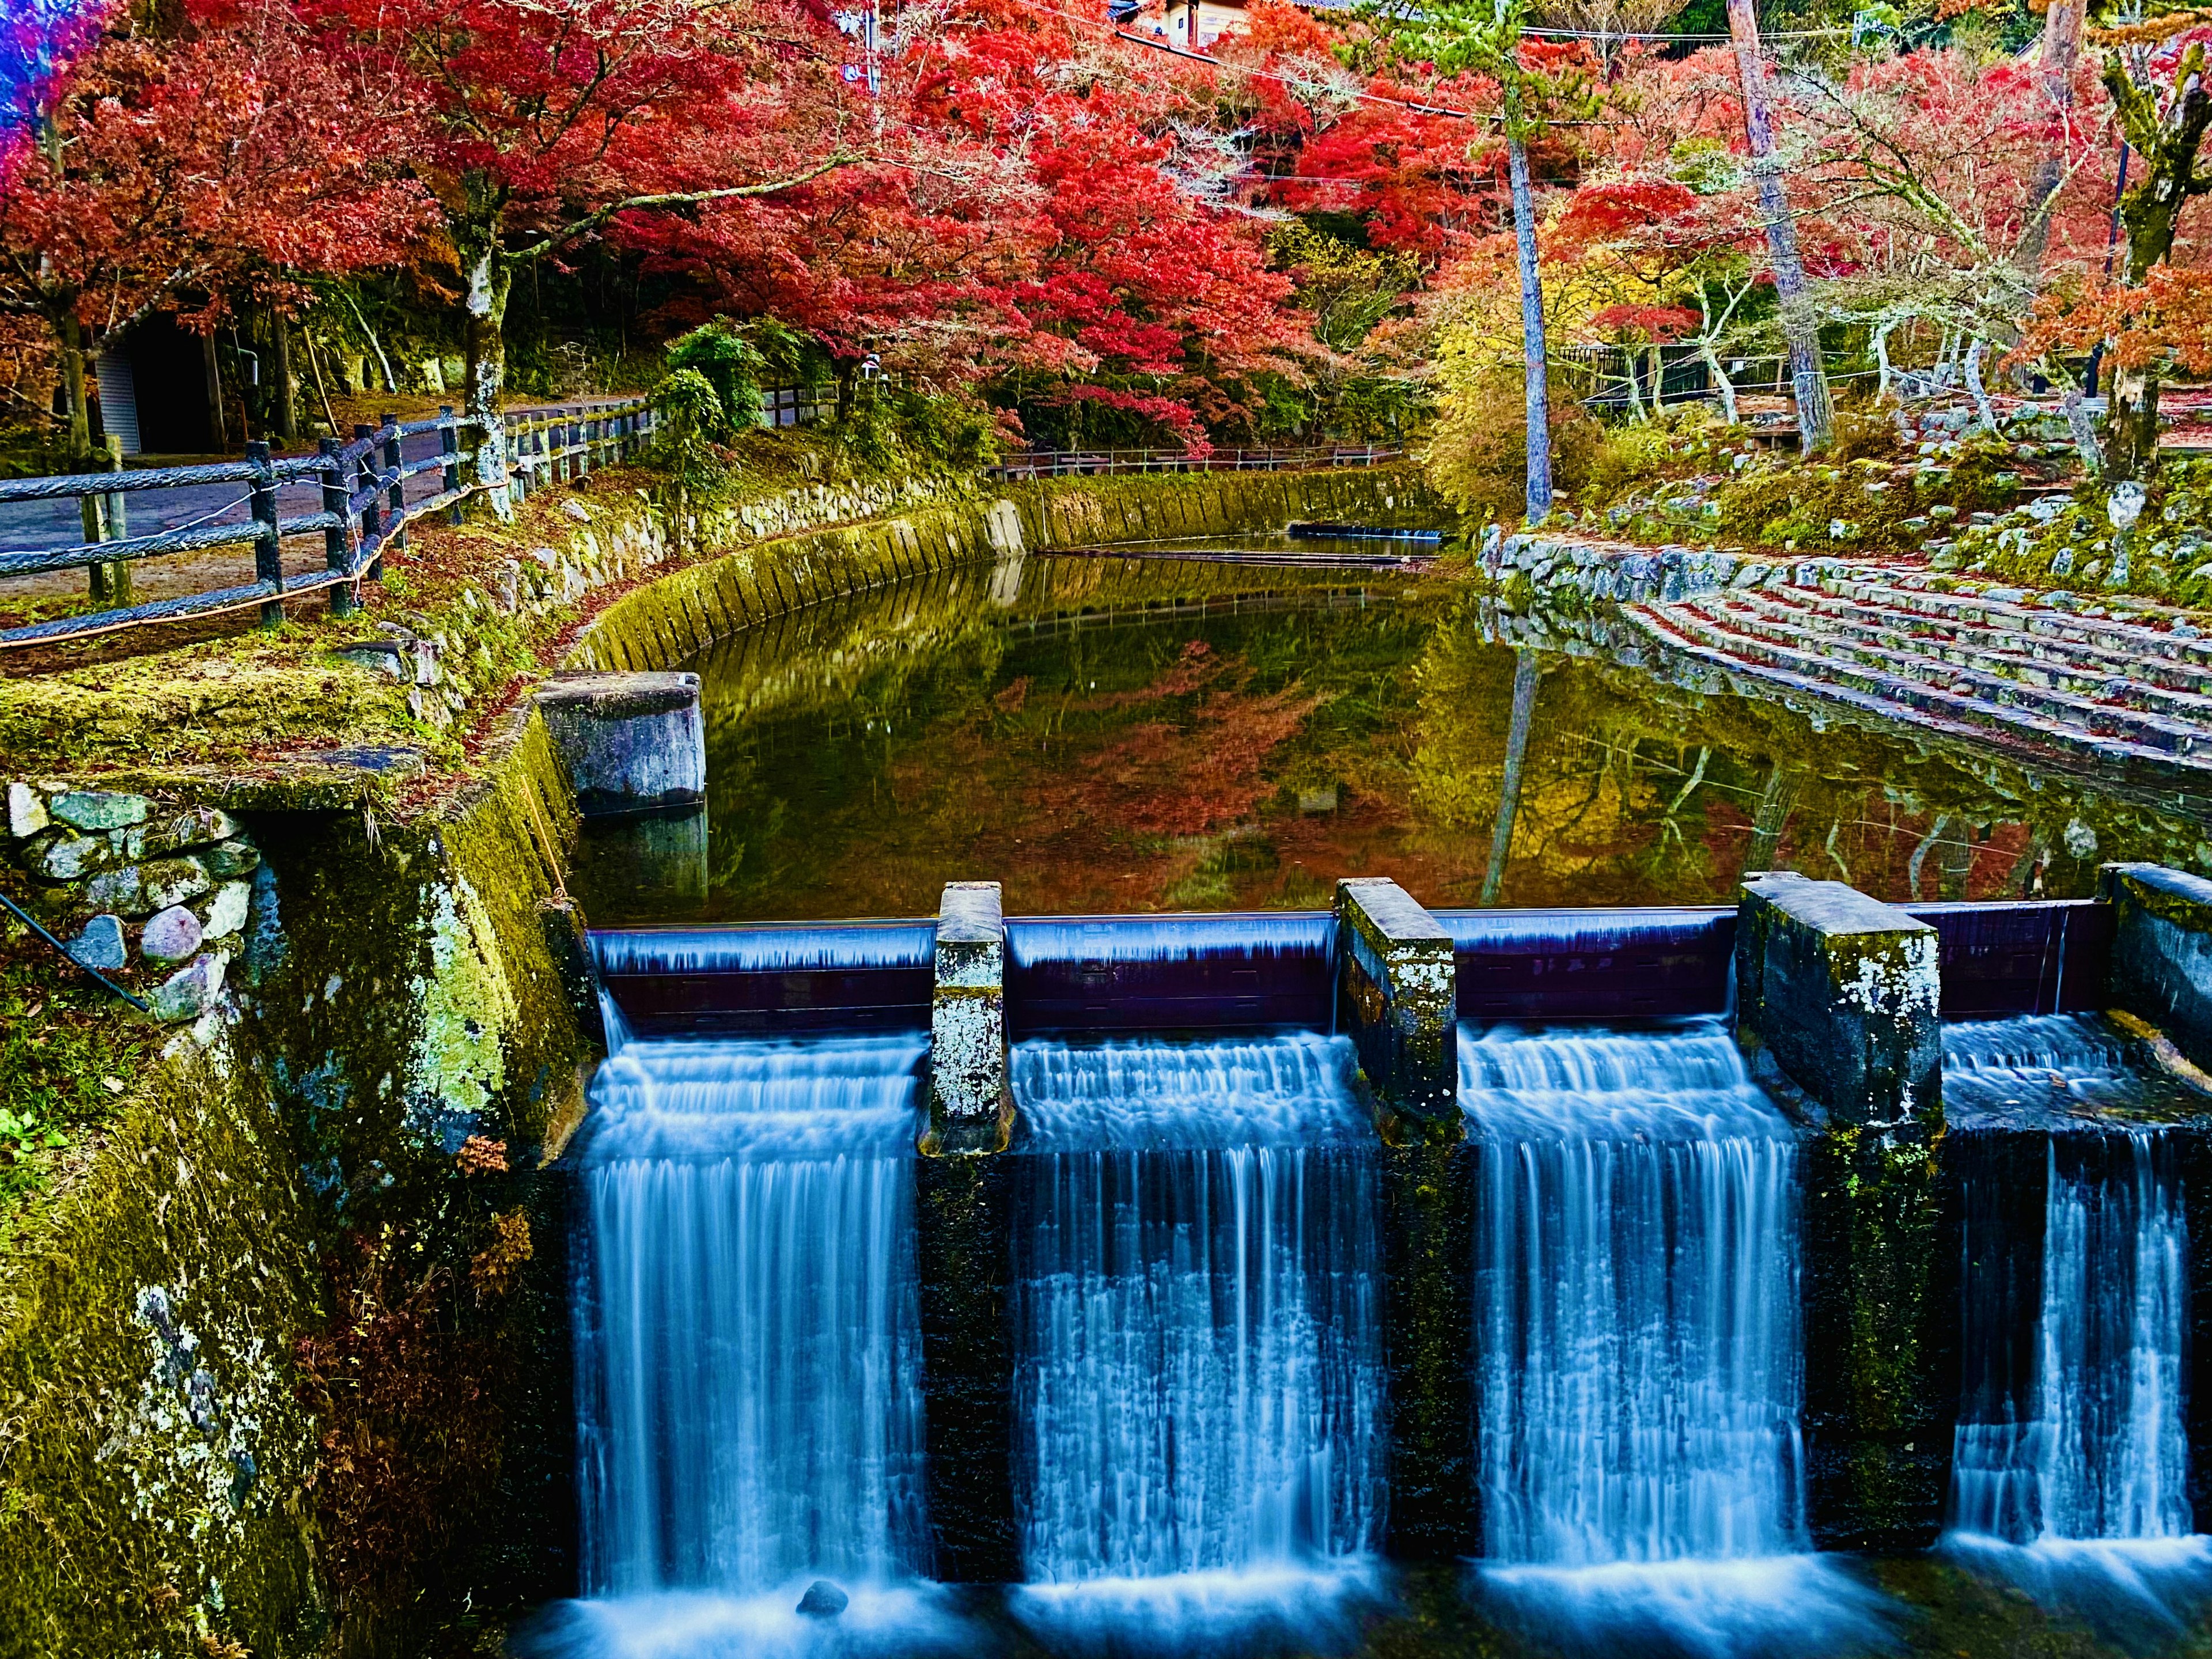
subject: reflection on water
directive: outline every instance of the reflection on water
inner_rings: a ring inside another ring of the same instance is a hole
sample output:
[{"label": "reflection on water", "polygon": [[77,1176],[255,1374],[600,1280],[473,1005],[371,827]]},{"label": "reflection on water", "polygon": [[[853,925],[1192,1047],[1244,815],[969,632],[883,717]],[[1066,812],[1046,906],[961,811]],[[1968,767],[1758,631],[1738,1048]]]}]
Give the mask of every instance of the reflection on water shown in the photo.
[{"label": "reflection on water", "polygon": [[1772,699],[1691,692],[1601,656],[1492,643],[1479,611],[1440,580],[1384,571],[1032,556],[817,606],[725,641],[703,658],[710,752],[705,892],[687,846],[654,891],[639,891],[636,847],[594,831],[581,879],[596,919],[928,915],[948,878],[1000,878],[1013,914],[1322,906],[1340,874],[1391,875],[1435,906],[1728,902],[1743,870],[1788,866],[1892,899],[2087,895],[2100,861],[2142,858],[2191,868],[2212,855],[2197,827],[2119,795],[1825,707],[1803,714]]}]

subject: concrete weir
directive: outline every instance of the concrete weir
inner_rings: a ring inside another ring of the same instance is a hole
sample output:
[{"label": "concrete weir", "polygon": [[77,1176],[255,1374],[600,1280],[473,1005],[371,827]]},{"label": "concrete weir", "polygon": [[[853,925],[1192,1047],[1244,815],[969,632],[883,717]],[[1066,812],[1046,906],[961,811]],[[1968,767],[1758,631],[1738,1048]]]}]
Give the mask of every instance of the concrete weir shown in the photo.
[{"label": "concrete weir", "polygon": [[688,672],[610,672],[557,676],[537,694],[536,702],[573,787],[578,810],[586,817],[699,807],[705,800],[706,752],[699,676]]},{"label": "concrete weir", "polygon": [[938,1576],[948,1582],[1003,1582],[1019,1577],[1019,1550],[1012,1492],[1013,1334],[1010,1325],[1013,1180],[1004,1157],[1016,1121],[1009,1073],[1006,1001],[1006,934],[1000,884],[955,882],[944,889],[935,932],[927,1120],[916,1162],[917,1237],[927,1420],[931,1449],[932,1523]]},{"label": "concrete weir", "polygon": [[1941,1112],[1938,938],[1936,927],[1835,881],[1816,881],[1788,872],[1748,877],[1742,891],[1735,941],[1738,1036],[1746,1048],[1771,1056],[1782,1074],[1844,1122],[1888,1132],[1921,1124]]},{"label": "concrete weir", "polygon": [[1395,882],[1385,878],[1340,879],[1336,889],[1338,1028],[1352,1038],[1389,1139],[1403,1126],[1418,1139],[1455,1140],[1462,1132],[1457,1088],[1455,954],[1452,935]]},{"label": "concrete weir", "polygon": [[[1842,884],[1779,872],[1747,879],[1736,908],[1429,913],[1390,880],[1346,879],[1331,912],[1006,918],[996,883],[952,883],[933,919],[603,930],[590,935],[594,970],[641,1036],[929,1029],[927,1117],[913,1160],[934,1571],[951,1582],[1009,1582],[1023,1572],[1014,1483],[1018,1350],[1012,1313],[1022,1139],[1009,1064],[1009,1040],[1203,1036],[1328,1026],[1350,1041],[1374,1106],[1389,1431],[1387,1552],[1398,1559],[1453,1559],[1484,1550],[1474,1261],[1485,1226],[1485,1094],[1462,1102],[1457,1023],[1613,1027],[1729,1018],[1756,1079],[1794,1117],[1802,1334],[1805,1520],[1818,1547],[1895,1552],[1932,1544],[1944,1524],[1965,1369],[1960,1312],[1965,1150],[1944,1121],[1942,1022],[2112,1012],[2152,1062],[2187,1078],[2212,1055],[2212,884],[2160,868],[2111,866],[2100,900],[1889,906]],[[2191,1238],[2212,1239],[2212,1139],[2187,1129],[2182,1166]],[[2191,1273],[2191,1364],[2212,1375],[2212,1267]],[[2212,1385],[2190,1390],[2190,1437],[2202,1468],[2212,1465]],[[2007,1155],[2040,1172],[2050,1136],[2031,1129]],[[2040,1216],[2025,1185],[2004,1201]]]}]

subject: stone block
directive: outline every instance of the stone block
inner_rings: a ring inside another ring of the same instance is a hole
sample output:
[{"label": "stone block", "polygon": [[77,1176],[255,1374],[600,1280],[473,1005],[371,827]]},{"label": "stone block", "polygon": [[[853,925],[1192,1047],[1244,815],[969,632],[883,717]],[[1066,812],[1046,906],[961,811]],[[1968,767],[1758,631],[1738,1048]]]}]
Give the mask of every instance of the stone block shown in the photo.
[{"label": "stone block", "polygon": [[1004,1150],[1011,1137],[1015,1109],[1009,1077],[1005,1000],[1006,937],[1000,884],[994,882],[955,882],[944,889],[936,932],[928,1123],[921,1150],[930,1155],[993,1153]]},{"label": "stone block", "polygon": [[144,883],[140,866],[130,865],[99,872],[83,884],[81,893],[83,902],[96,909],[111,910],[125,915],[141,915],[151,908],[144,903]]},{"label": "stone block", "polygon": [[12,837],[20,840],[36,834],[48,826],[51,819],[43,794],[31,784],[18,781],[9,783],[7,787],[8,831]]},{"label": "stone block", "polygon": [[124,969],[128,963],[128,948],[120,919],[113,915],[102,915],[93,917],[82,932],[67,943],[68,954],[82,967],[111,973]]},{"label": "stone block", "polygon": [[150,1007],[155,1018],[166,1023],[177,1023],[198,1018],[213,1005],[222,990],[228,958],[226,953],[203,954],[170,976],[151,996]]},{"label": "stone block", "polygon": [[210,842],[219,842],[240,835],[240,827],[228,814],[211,807],[196,807],[177,812],[163,813],[123,832],[124,856],[133,861]]},{"label": "stone block", "polygon": [[2191,1062],[2212,1070],[2212,880],[2148,864],[2114,864],[2103,866],[2100,895],[2113,907],[2113,937],[2107,992],[2112,1004],[2157,1026]]},{"label": "stone block", "polygon": [[1394,881],[1376,877],[1342,879],[1337,884],[1337,1027],[1354,1042],[1364,1076],[1386,1130],[1410,1126],[1422,1139],[1455,1139],[1462,1129],[1458,1098],[1455,951],[1450,935]]},{"label": "stone block", "polygon": [[188,908],[179,904],[161,910],[147,921],[140,936],[140,951],[149,962],[161,964],[181,962],[193,956],[202,943],[203,932],[198,918]]},{"label": "stone block", "polygon": [[1736,939],[1737,1036],[1747,1049],[1768,1056],[1785,1078],[1841,1122],[1893,1132],[1929,1127],[1941,1120],[1941,1045],[1936,930],[1838,882],[1811,880],[1791,872],[1750,878],[1741,891]]},{"label": "stone block", "polygon": [[575,793],[579,811],[588,817],[696,805],[705,799],[706,751],[698,675],[686,672],[585,674],[556,678],[539,690],[536,701]]},{"label": "stone block", "polygon": [[35,866],[39,873],[51,880],[76,881],[122,862],[120,852],[103,836],[77,836],[65,833],[38,850]]},{"label": "stone block", "polygon": [[103,792],[71,791],[57,795],[51,803],[52,816],[81,830],[104,832],[144,822],[149,805],[144,798],[134,794]]},{"label": "stone block", "polygon": [[230,840],[196,852],[190,857],[209,877],[220,880],[251,874],[261,863],[258,851],[248,842],[240,840]]},{"label": "stone block", "polygon": [[246,920],[250,910],[251,884],[246,880],[228,882],[220,887],[208,907],[203,924],[204,937],[210,939],[225,938],[238,932]]},{"label": "stone block", "polygon": [[[214,877],[201,856],[150,860],[137,866],[142,883],[142,901],[144,909],[156,911],[183,904],[210,893],[216,884]],[[225,874],[236,872],[227,869]]]}]

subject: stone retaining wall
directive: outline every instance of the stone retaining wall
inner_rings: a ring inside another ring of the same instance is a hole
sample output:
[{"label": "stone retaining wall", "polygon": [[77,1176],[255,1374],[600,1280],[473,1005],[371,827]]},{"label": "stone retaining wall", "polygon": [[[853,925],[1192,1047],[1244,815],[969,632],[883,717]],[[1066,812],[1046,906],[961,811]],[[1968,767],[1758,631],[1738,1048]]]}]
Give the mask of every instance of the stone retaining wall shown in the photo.
[{"label": "stone retaining wall", "polygon": [[[415,1640],[417,1601],[560,1594],[574,1538],[562,1514],[571,1458],[562,1235],[537,1219],[560,1211],[539,1164],[575,1125],[593,1050],[560,957],[574,921],[552,899],[574,814],[541,723],[528,717],[507,733],[484,779],[427,819],[382,824],[368,794],[336,811],[324,784],[304,811],[250,783],[191,805],[118,792],[17,791],[13,856],[43,869],[65,848],[82,873],[48,883],[59,908],[109,902],[134,966],[169,910],[216,931],[194,961],[216,963],[198,1018],[177,1031],[82,1161],[14,1216],[0,1290],[0,1654],[125,1653],[200,1656],[236,1641],[259,1656],[317,1651],[338,1622],[349,1653],[398,1652]],[[301,1338],[331,1339],[332,1268],[382,1240],[391,1241],[384,1291],[344,1307],[389,1333],[358,1389],[337,1388],[315,1412],[295,1357]],[[345,1579],[348,1516],[419,1502],[454,1534],[401,1595]],[[465,1423],[428,1425],[417,1444],[378,1401],[432,1384]],[[471,1291],[474,1261],[503,1230],[515,1269],[497,1293]],[[434,1275],[432,1339],[387,1310]],[[140,897],[126,905],[94,883],[133,870]],[[237,872],[250,887],[250,919],[226,928]],[[358,1436],[379,1445],[374,1456],[340,1456]]]},{"label": "stone retaining wall", "polygon": [[686,661],[718,640],[769,618],[853,593],[967,565],[1017,560],[1025,552],[1126,541],[1225,534],[1279,526],[1299,518],[1383,519],[1438,510],[1417,467],[1401,464],[1371,469],[1055,479],[1015,486],[993,501],[924,510],[745,547],[718,560],[678,571],[616,601],[582,635],[564,665],[568,672],[662,670]]}]

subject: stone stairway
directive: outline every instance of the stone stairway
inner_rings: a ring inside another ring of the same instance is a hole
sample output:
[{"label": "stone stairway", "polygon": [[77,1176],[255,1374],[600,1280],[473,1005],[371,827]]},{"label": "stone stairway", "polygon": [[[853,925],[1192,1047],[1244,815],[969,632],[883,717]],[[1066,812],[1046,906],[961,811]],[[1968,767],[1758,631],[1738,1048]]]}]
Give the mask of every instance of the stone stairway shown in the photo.
[{"label": "stone stairway", "polygon": [[2197,792],[2212,787],[2212,645],[2182,613],[2130,600],[2113,604],[1954,580],[1936,586],[1922,573],[1822,564],[1778,568],[1755,582],[1709,586],[1626,607],[1644,632],[1672,650],[1735,672],[2078,769],[2115,769],[2129,781]]}]

